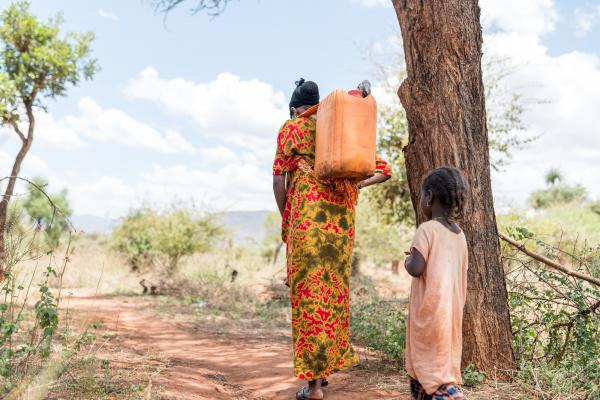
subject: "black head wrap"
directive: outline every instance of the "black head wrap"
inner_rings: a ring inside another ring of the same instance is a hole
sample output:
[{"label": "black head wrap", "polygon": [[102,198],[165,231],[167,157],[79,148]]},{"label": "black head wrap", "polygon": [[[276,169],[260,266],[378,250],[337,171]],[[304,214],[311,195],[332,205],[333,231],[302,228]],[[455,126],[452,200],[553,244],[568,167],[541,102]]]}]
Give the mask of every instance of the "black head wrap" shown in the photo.
[{"label": "black head wrap", "polygon": [[318,85],[314,82],[310,81],[306,81],[302,77],[300,80],[295,82],[296,86],[297,86],[292,95],[289,105],[290,108],[294,107],[307,106],[311,106],[319,103],[320,98]]}]

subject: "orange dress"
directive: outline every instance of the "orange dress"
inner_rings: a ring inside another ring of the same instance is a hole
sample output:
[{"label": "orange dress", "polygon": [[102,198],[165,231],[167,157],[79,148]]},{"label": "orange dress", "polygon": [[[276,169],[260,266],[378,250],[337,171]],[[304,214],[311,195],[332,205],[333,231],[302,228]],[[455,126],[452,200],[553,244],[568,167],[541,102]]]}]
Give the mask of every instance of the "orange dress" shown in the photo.
[{"label": "orange dress", "polygon": [[[344,194],[334,190],[327,184],[317,179],[310,170],[314,168],[316,121],[314,117],[304,115],[284,123],[279,132],[273,170],[274,175],[290,174],[286,205],[282,223],[282,237],[287,246],[287,266],[292,312],[292,334],[294,349],[294,374],[301,379],[313,380],[329,376],[333,372],[357,365],[359,360],[349,341],[349,285],[355,229],[354,223],[355,215],[354,205]],[[377,172],[391,175],[389,165],[380,160],[377,164]]]},{"label": "orange dress", "polygon": [[406,353],[406,369],[409,376],[419,382],[428,394],[432,394],[443,384],[461,384],[462,331],[463,311],[466,298],[467,288],[468,251],[464,232],[454,233],[438,221],[429,221],[420,225],[413,240],[411,248],[416,248],[425,258],[426,266],[422,276],[412,279],[407,330]]}]

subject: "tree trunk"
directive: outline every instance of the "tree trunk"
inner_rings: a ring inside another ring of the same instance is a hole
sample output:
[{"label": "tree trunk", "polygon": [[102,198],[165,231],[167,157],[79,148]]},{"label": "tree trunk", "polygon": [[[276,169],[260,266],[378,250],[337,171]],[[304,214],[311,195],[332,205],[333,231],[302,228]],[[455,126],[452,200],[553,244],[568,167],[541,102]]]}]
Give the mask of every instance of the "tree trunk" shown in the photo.
[{"label": "tree trunk", "polygon": [[391,270],[393,275],[397,275],[399,274],[399,270],[400,260],[392,260],[391,263]]},{"label": "tree trunk", "polygon": [[276,264],[281,250],[284,244],[283,242],[279,242],[275,250],[272,261],[272,265],[274,265]]},{"label": "tree trunk", "polygon": [[6,239],[6,226],[8,214],[8,206],[13,195],[18,175],[19,175],[22,163],[24,159],[31,147],[33,139],[33,134],[35,127],[35,120],[32,107],[33,101],[26,105],[29,122],[28,135],[25,137],[19,129],[18,125],[14,125],[14,129],[22,141],[22,146],[16,157],[10,174],[5,192],[0,202],[0,281],[4,280],[4,273],[7,268]]},{"label": "tree trunk", "polygon": [[500,257],[500,250],[491,189],[489,155],[484,92],[481,67],[482,33],[480,23],[480,11],[477,0],[424,1],[420,0],[392,0],[401,28],[407,67],[407,77],[400,87],[399,95],[407,115],[409,131],[409,143],[404,149],[411,199],[417,215],[417,224],[425,220],[418,205],[422,175],[429,170],[443,166],[455,166],[462,170],[470,186],[469,199],[461,224],[465,232],[469,246],[468,292],[463,329],[464,346],[463,353],[463,366],[472,363],[490,377],[507,378],[509,370],[515,369],[510,320],[505,279]]}]

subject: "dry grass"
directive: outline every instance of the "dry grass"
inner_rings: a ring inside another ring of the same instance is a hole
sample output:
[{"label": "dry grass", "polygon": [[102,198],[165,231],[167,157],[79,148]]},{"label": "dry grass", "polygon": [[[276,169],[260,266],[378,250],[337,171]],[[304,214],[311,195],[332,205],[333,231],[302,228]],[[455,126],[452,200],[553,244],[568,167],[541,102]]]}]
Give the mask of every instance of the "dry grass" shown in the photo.
[{"label": "dry grass", "polygon": [[[84,289],[88,292],[105,295],[120,294],[130,294],[139,292],[140,287],[139,282],[140,278],[131,272],[125,262],[119,255],[107,250],[104,238],[97,239],[83,236],[74,236],[72,243],[74,250],[67,264],[62,283],[63,290],[76,289]],[[25,261],[15,266],[16,281],[26,286],[31,282],[35,289],[37,284],[41,282],[41,275],[47,265],[57,266],[62,264],[64,251],[60,248],[54,253],[60,256],[44,256],[37,260]],[[57,289],[59,285],[59,278],[52,278],[49,283],[51,288]]]}]

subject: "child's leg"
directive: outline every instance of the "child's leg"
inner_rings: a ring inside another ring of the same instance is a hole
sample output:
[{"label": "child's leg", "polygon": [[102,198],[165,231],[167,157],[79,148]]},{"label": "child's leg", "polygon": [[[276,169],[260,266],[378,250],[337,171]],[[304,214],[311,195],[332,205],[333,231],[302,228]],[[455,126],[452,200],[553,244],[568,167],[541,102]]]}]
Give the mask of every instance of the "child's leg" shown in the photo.
[{"label": "child's leg", "polygon": [[430,400],[431,396],[427,395],[427,394],[421,384],[416,380],[411,378],[410,380],[411,396],[411,400]]}]

